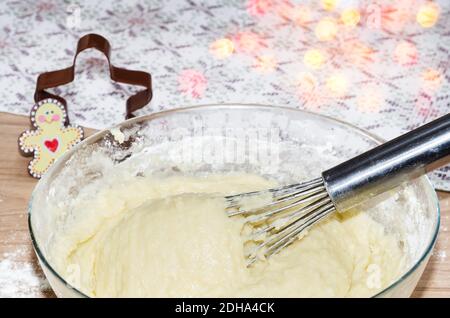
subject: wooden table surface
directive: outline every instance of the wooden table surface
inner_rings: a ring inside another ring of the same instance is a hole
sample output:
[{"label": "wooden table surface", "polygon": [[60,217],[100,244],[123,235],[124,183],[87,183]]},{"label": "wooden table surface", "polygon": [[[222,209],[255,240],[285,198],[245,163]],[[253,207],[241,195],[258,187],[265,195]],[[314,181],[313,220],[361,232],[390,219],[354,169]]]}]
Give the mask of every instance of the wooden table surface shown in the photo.
[{"label": "wooden table surface", "polygon": [[[0,112],[0,234],[0,262],[4,255],[18,250],[23,251],[19,256],[18,262],[31,263],[37,275],[42,275],[31,245],[27,224],[27,206],[30,194],[37,180],[30,177],[25,169],[30,159],[21,156],[18,151],[17,144],[17,139],[20,133],[29,127],[28,117],[8,114]],[[440,234],[432,257],[413,295],[415,297],[450,297],[450,259],[446,257],[450,251],[449,237],[450,215],[450,193],[439,192],[442,213]],[[45,297],[55,297],[51,290],[39,292],[36,296]],[[94,130],[86,130],[87,135],[91,134]]]}]

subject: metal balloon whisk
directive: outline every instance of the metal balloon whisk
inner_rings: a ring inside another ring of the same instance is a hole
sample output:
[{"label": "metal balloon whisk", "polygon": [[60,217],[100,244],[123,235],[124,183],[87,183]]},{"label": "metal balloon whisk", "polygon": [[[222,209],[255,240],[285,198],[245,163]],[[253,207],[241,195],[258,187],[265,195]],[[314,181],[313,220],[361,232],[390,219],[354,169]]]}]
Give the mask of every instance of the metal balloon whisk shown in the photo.
[{"label": "metal balloon whisk", "polygon": [[[260,258],[268,258],[304,235],[307,229],[337,211],[345,211],[373,197],[390,190],[403,183],[421,176],[434,169],[450,162],[450,113],[440,118],[381,145],[323,172],[319,178],[278,188],[227,196],[227,212],[230,217],[237,216],[242,216],[246,218],[246,224],[250,229],[246,236],[249,247],[246,256],[250,265]],[[254,206],[254,200],[264,202],[259,206]]]}]

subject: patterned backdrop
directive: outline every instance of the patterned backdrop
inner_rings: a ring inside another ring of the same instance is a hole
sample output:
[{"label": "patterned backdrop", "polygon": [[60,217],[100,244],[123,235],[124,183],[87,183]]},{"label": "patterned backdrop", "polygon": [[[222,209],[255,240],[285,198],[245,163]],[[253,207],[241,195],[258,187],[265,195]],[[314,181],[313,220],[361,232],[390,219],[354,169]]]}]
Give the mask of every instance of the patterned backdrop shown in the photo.
[{"label": "patterned backdrop", "polygon": [[[31,108],[36,76],[42,72],[70,66],[77,40],[83,33],[96,32],[106,37],[113,43],[112,62],[118,66],[152,72],[154,83],[154,99],[139,114],[144,114],[177,107],[210,103],[235,102],[281,105],[327,114],[350,122],[385,138],[391,138],[418,126],[450,111],[449,87],[450,1],[401,0],[391,1],[324,0],[306,1],[282,0],[179,0],[161,1],[145,0],[121,1],[1,0],[0,5],[0,111],[27,114]],[[93,128],[105,128],[123,120],[126,98],[134,88],[110,82],[105,61],[99,52],[91,51],[80,56],[77,71],[79,76],[75,82],[54,91],[67,98],[71,122]],[[438,188],[450,190],[450,167],[434,173],[433,180]]]}]

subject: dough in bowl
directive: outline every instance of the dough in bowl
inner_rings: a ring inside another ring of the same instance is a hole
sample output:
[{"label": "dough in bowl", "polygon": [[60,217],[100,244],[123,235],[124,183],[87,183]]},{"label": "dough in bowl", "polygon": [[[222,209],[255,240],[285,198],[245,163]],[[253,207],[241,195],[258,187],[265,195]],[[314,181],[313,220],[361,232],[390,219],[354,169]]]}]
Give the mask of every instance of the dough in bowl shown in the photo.
[{"label": "dough in bowl", "polygon": [[333,216],[309,230],[306,236],[266,261],[261,261],[248,269],[244,256],[244,243],[241,233],[244,218],[238,217],[229,218],[224,211],[225,205],[224,195],[268,188],[275,184],[259,176],[243,174],[239,175],[218,175],[195,177],[178,176],[163,178],[137,177],[133,179],[110,184],[89,201],[81,195],[73,204],[79,215],[66,219],[63,231],[56,234],[51,251],[51,260],[63,276],[87,295],[99,297],[347,297],[361,297],[372,296],[393,282],[402,272],[404,258],[395,235],[387,233],[383,226],[362,212],[354,211]]}]

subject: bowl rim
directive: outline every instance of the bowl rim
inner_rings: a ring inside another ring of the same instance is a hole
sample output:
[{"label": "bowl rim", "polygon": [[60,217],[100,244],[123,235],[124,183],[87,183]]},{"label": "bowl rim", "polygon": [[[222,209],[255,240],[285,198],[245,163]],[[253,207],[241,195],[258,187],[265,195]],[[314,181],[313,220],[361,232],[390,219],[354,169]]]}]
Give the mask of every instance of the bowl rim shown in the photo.
[{"label": "bowl rim", "polygon": [[[306,110],[286,106],[268,105],[253,103],[223,103],[221,104],[204,104],[192,106],[184,106],[139,116],[126,120],[106,129],[103,129],[86,138],[62,155],[49,169],[45,175],[38,181],[31,194],[28,206],[28,225],[31,241],[36,254],[40,262],[57,278],[67,287],[82,297],[90,298],[90,297],[67,282],[49,263],[38,245],[32,226],[31,215],[33,196],[41,184],[41,180],[50,175],[52,171],[57,165],[56,163],[61,162],[72,155],[76,151],[92,140],[96,140],[105,135],[111,129],[115,127],[127,125],[146,120],[151,120],[169,115],[175,113],[186,112],[214,108],[214,109],[231,108],[236,109],[240,108],[251,109],[257,108],[271,110],[291,111],[303,113],[309,116],[321,118],[357,131],[378,144],[384,143],[386,140],[374,134],[345,121],[326,115]],[[441,213],[439,200],[436,191],[433,186],[427,175],[421,177],[430,188],[433,196],[437,213],[437,221],[432,238],[425,249],[423,253],[411,268],[409,269],[395,281],[381,291],[376,294],[371,296],[371,298],[379,297],[388,292],[405,280],[409,276],[424,262],[431,252],[436,242],[440,227],[440,217]]]}]

